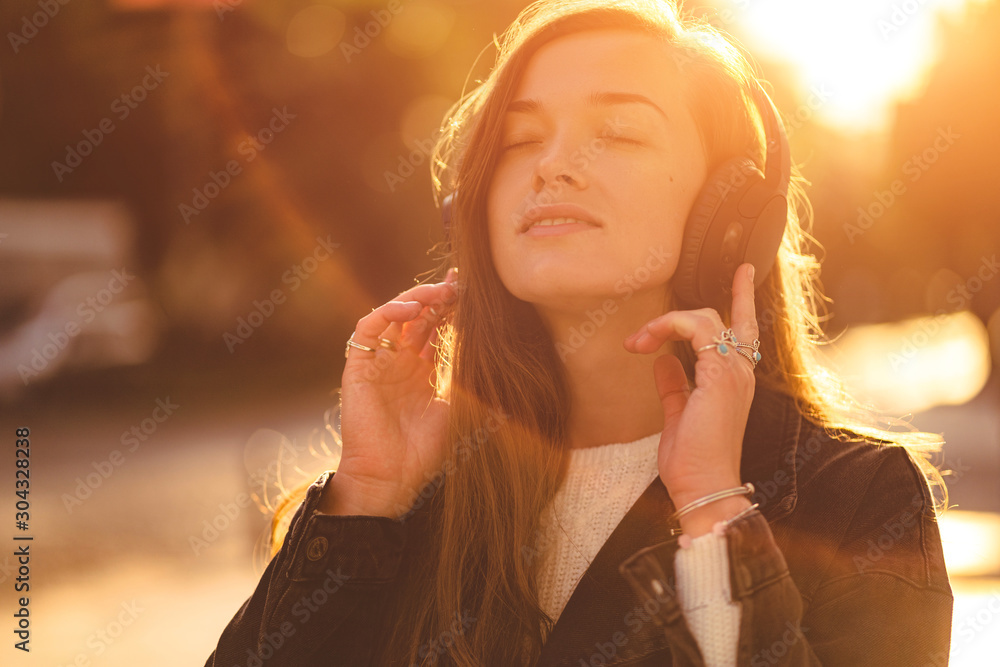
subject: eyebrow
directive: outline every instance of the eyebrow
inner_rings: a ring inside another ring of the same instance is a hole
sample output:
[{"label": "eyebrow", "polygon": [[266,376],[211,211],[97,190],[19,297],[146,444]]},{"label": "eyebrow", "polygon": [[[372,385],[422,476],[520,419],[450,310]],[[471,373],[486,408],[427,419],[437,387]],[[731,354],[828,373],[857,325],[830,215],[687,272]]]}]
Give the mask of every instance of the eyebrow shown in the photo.
[{"label": "eyebrow", "polygon": [[[592,92],[588,98],[588,102],[593,106],[606,107],[621,104],[637,103],[646,105],[659,113],[666,121],[670,120],[664,111],[649,98],[641,94],[624,92],[606,92]],[[509,104],[505,113],[524,113],[529,114],[541,112],[542,106],[538,99],[530,98],[513,101]]]}]

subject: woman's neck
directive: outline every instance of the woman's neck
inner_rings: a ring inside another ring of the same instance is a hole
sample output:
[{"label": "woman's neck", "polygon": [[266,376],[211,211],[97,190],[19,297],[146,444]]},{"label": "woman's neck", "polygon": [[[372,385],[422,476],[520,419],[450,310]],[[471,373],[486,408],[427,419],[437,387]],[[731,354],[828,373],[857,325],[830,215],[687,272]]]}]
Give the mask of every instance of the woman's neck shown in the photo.
[{"label": "woman's neck", "polygon": [[636,354],[624,349],[623,340],[648,322],[666,311],[666,298],[653,292],[637,292],[626,301],[617,300],[613,312],[602,311],[606,317],[599,326],[587,312],[583,313],[539,309],[563,362],[572,400],[568,427],[569,445],[575,449],[619,442],[632,442],[663,429],[663,409],[655,386],[653,363],[658,357],[673,351],[680,342],[668,341],[657,352],[650,354]]}]

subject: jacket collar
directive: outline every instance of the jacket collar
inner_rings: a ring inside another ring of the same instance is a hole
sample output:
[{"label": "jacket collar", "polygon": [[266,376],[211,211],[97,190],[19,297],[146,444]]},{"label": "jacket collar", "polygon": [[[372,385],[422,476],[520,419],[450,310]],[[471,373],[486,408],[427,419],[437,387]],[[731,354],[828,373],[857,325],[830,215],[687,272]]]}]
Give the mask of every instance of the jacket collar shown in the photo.
[{"label": "jacket collar", "polygon": [[[576,667],[580,665],[624,663],[667,648],[666,635],[643,609],[639,597],[619,571],[620,564],[643,548],[676,539],[670,531],[677,526],[667,520],[676,509],[658,476],[632,506],[598,553],[578,584],[546,641],[536,667]],[[759,510],[770,522],[789,514],[796,503],[795,453],[800,435],[802,419],[793,397],[757,386],[750,410],[743,443],[741,470],[743,480],[752,482],[756,490],[752,501],[759,504]],[[590,661],[600,655],[603,661]]]}]

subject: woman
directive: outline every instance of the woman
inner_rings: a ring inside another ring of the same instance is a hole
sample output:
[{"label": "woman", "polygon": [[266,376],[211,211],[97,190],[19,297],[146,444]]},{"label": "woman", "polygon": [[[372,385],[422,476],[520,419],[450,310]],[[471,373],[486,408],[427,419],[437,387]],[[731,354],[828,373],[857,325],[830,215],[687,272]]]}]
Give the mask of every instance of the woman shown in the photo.
[{"label": "woman", "polygon": [[763,164],[770,188],[777,168],[765,146],[768,113],[751,67],[729,40],[663,1],[541,1],[526,8],[503,37],[495,70],[450,110],[433,162],[435,190],[456,192],[446,281],[415,286],[360,319],[348,345],[341,390],[342,459],[336,469],[296,491],[274,519],[273,555],[254,593],[227,626],[207,665],[945,665],[949,648],[951,597],[935,516],[941,476],[927,460],[941,441],[932,434],[888,432],[852,404],[835,378],[819,367],[815,350],[820,334],[813,281],[819,265],[804,251],[808,208],[801,177],[784,163],[777,255],[756,268],[745,261],[726,272],[724,298],[688,305],[679,295],[690,294],[691,221],[743,186],[750,169],[725,167],[720,194],[705,194],[721,165]]}]

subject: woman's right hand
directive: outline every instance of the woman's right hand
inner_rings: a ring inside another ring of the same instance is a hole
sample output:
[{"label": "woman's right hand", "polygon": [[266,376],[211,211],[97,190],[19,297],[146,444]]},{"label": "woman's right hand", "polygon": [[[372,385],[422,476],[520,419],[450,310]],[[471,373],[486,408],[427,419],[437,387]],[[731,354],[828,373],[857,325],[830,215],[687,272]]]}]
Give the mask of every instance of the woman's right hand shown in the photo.
[{"label": "woman's right hand", "polygon": [[[442,469],[445,458],[449,404],[435,395],[435,372],[434,359],[437,328],[458,294],[456,269],[450,269],[445,282],[417,285],[377,308],[359,321],[353,335],[354,341],[377,350],[372,352],[350,346],[342,378],[340,423],[343,448],[339,468],[329,483],[318,510],[323,513],[346,515],[373,515],[397,518],[407,513],[421,488]],[[395,342],[395,352],[380,346],[380,337]]]}]

